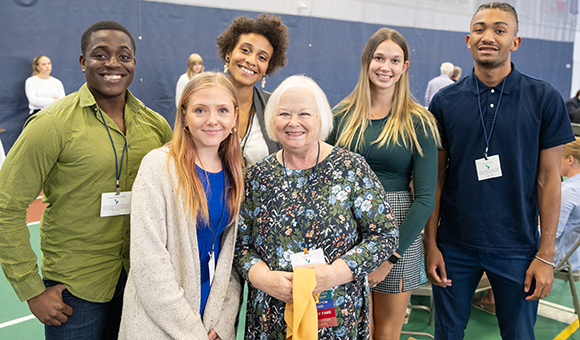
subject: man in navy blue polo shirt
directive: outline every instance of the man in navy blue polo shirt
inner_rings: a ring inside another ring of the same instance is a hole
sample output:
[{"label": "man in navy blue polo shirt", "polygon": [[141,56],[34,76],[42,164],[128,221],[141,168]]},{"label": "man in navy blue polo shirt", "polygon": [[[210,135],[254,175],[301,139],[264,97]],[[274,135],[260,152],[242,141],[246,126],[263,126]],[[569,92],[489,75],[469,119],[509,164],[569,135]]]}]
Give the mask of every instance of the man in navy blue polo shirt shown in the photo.
[{"label": "man in navy blue polo shirt", "polygon": [[[518,23],[516,10],[508,3],[490,3],[479,6],[471,21],[470,33],[465,40],[474,60],[474,70],[472,74],[441,90],[433,99],[429,109],[438,119],[444,149],[439,154],[439,171],[435,209],[426,226],[424,239],[426,272],[432,284],[436,310],[435,339],[462,339],[471,311],[472,296],[484,271],[488,274],[496,299],[496,313],[503,339],[534,339],[534,328],[539,300],[549,294],[553,281],[552,267],[555,235],[560,207],[560,183],[559,168],[562,156],[562,145],[574,140],[564,101],[558,91],[548,83],[520,73],[511,62],[511,53],[519,48],[522,39],[517,36]],[[541,237],[538,231],[538,213],[541,218]]]}]

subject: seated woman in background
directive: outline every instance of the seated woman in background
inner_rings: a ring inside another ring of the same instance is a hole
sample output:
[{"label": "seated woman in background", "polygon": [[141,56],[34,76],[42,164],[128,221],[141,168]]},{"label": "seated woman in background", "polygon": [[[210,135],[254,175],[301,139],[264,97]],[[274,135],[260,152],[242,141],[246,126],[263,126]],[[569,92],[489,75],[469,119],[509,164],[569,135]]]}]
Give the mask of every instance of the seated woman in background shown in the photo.
[{"label": "seated woman in background", "polygon": [[25,81],[25,92],[29,103],[30,115],[34,114],[60,99],[66,96],[63,85],[61,81],[51,76],[52,66],[51,61],[46,55],[41,55],[33,59],[32,65],[33,71],[32,76]]},{"label": "seated woman in background", "polygon": [[[561,207],[555,243],[555,247],[554,264],[557,265],[567,254],[580,238],[580,176],[576,176],[580,173],[580,138],[576,137],[576,140],[564,145],[563,156],[561,163],[561,176],[568,178],[561,185]],[[490,288],[488,295],[481,298],[474,298],[474,306],[489,313],[495,314],[495,302],[493,292]],[[576,250],[569,259],[572,266],[572,271],[580,270],[580,250]]]},{"label": "seated woman in background", "polygon": [[[575,141],[564,145],[562,162],[561,163],[561,176],[569,178],[562,183],[561,192],[561,208],[557,232],[556,235],[554,263],[558,264],[572,248],[580,238],[580,176],[576,176],[580,173],[580,138],[576,137]],[[570,262],[572,266],[572,271],[580,270],[580,250],[576,250],[570,258]]]},{"label": "seated woman in background", "polygon": [[191,78],[195,75],[204,72],[203,59],[198,53],[194,53],[189,56],[188,61],[188,68],[186,73],[182,74],[178,80],[176,87],[176,96],[175,94],[176,107],[179,108],[179,104],[180,100],[183,90]]},{"label": "seated woman in background", "polygon": [[180,107],[176,116],[173,140],[162,148],[154,150],[143,158],[133,189],[131,221],[130,270],[125,290],[120,339],[202,339],[206,333],[209,339],[235,339],[235,323],[240,301],[241,288],[238,275],[232,267],[233,253],[237,228],[236,220],[243,195],[242,172],[239,140],[235,132],[238,104],[235,89],[223,74],[207,72],[195,76],[184,89]]},{"label": "seated woman in background", "polygon": [[245,337],[253,339],[286,339],[285,304],[292,303],[293,273],[291,256],[304,254],[306,248],[309,254],[320,254],[326,263],[315,266],[316,284],[313,295],[330,289],[336,315],[337,326],[318,328],[318,339],[368,339],[369,291],[367,276],[394,253],[398,242],[398,229],[382,186],[361,155],[324,143],[332,128],[332,114],[325,95],[314,81],[304,76],[292,76],[283,81],[273,93],[265,111],[266,130],[270,139],[282,143],[283,149],[248,168],[245,179],[246,195],[240,216],[240,229],[237,240],[234,263],[238,270],[248,282],[249,289]]}]

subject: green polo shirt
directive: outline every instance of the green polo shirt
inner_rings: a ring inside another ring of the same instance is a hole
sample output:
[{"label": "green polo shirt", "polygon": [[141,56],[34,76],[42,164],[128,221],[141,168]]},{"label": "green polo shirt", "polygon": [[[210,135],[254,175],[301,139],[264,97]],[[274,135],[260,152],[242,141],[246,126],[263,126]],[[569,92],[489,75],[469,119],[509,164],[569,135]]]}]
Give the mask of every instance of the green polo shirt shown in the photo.
[{"label": "green polo shirt", "polygon": [[[160,147],[171,139],[173,132],[164,118],[148,108],[127,90],[124,112],[126,135],[122,133],[104,111],[102,120],[95,100],[85,84],[80,89],[33,116],[26,123],[22,133],[10,151],[0,171],[0,261],[5,274],[22,302],[43,292],[45,288],[37,267],[37,259],[30,244],[25,211],[43,189],[43,202],[49,204],[45,210],[40,225],[41,248],[42,252],[41,267],[43,278],[64,283],[67,289],[75,296],[93,302],[108,302],[112,297],[122,268],[129,269],[129,245],[130,215],[100,217],[101,194],[115,191],[116,163],[111,138],[115,146],[118,164],[122,164],[119,183],[122,191],[131,191],[141,160],[150,150]],[[107,133],[104,123],[108,126],[111,136]],[[125,141],[128,145],[122,157]]]}]

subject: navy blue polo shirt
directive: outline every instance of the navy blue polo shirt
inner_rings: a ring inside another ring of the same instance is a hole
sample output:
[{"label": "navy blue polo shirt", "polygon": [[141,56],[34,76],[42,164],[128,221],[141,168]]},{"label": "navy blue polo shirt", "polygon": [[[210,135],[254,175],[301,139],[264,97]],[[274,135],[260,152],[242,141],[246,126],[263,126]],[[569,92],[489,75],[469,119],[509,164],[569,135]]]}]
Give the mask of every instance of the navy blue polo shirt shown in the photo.
[{"label": "navy blue polo shirt", "polygon": [[449,166],[441,197],[440,218],[437,241],[451,244],[469,250],[485,253],[520,254],[535,254],[539,246],[537,192],[536,183],[539,151],[574,141],[574,137],[563,98],[557,90],[550,84],[521,73],[512,65],[512,71],[504,80],[505,84],[494,128],[489,143],[488,156],[499,155],[502,177],[478,181],[475,160],[483,158],[486,145],[478,103],[476,80],[479,86],[480,102],[487,133],[489,135],[500,96],[503,82],[494,87],[489,87],[479,80],[474,73],[440,90],[433,99],[429,108],[439,122],[443,148],[449,152]]}]

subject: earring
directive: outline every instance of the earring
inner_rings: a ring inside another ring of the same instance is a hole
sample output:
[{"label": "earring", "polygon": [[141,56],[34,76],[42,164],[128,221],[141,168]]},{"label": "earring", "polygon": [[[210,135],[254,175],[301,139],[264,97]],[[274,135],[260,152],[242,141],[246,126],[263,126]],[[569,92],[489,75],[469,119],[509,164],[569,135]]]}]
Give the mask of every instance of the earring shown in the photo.
[{"label": "earring", "polygon": [[186,133],[190,133],[189,127],[188,126],[184,126],[183,129]]},{"label": "earring", "polygon": [[236,134],[237,132],[237,128],[234,124],[234,126],[232,126],[231,131],[232,134]]},{"label": "earring", "polygon": [[266,83],[266,77],[264,76],[261,82],[261,88],[264,88]]},{"label": "earring", "polygon": [[224,71],[223,71],[226,75],[229,71],[229,58],[226,58],[225,61],[226,61],[224,65]]}]

